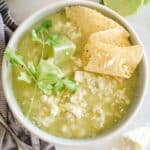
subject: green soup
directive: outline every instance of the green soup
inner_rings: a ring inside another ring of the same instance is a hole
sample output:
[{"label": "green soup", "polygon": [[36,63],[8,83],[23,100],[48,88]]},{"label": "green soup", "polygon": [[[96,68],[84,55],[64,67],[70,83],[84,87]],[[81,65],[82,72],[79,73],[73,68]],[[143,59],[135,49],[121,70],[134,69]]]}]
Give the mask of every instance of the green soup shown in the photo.
[{"label": "green soup", "polygon": [[[130,79],[121,79],[105,75],[102,75],[94,73],[85,72],[82,68],[81,52],[84,45],[85,44],[84,39],[87,39],[74,24],[67,19],[64,11],[62,11],[51,15],[45,18],[47,20],[51,20],[52,24],[51,28],[43,34],[45,40],[49,34],[53,34],[57,33],[65,35],[69,39],[76,45],[76,49],[73,55],[65,62],[58,64],[59,68],[61,69],[65,76],[69,76],[73,77],[76,83],[77,88],[75,92],[71,92],[65,88],[60,92],[53,91],[52,89],[50,94],[45,94],[42,90],[37,87],[35,93],[35,82],[27,83],[21,80],[18,80],[18,75],[26,69],[24,68],[12,66],[12,82],[15,95],[24,115],[28,117],[31,122],[41,129],[47,132],[47,133],[62,137],[69,138],[77,138],[75,139],[94,137],[100,134],[118,123],[124,116],[130,107],[134,98],[134,94],[137,89],[138,73],[138,68],[134,73]],[[31,29],[23,36],[18,45],[17,49],[17,53],[23,56],[23,59],[26,64],[30,61],[37,65],[41,57],[41,52],[43,45],[39,43],[32,40],[32,29],[36,28],[40,25],[42,21],[41,21]],[[43,53],[43,59],[49,63],[53,62],[54,56],[52,49],[47,45],[45,45]],[[59,61],[59,56],[55,61]],[[68,54],[66,51],[66,55]]]}]

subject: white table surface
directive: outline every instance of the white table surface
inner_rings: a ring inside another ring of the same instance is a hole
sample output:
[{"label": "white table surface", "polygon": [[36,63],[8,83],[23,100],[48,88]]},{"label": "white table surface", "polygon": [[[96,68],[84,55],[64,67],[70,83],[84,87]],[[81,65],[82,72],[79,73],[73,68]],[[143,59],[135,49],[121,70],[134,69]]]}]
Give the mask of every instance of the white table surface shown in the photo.
[{"label": "white table surface", "polygon": [[[58,146],[56,145],[57,150],[111,150],[111,148],[116,146],[119,143],[120,135],[125,132],[131,129],[142,126],[146,125],[150,125],[150,85],[149,83],[148,87],[144,102],[140,110],[137,114],[135,118],[130,122],[128,126],[119,133],[112,139],[108,139],[99,143],[95,144],[91,146],[71,147]],[[149,5],[142,7],[140,11],[135,15],[127,18],[128,22],[134,27],[139,36],[143,42],[145,47],[146,55],[148,57],[148,61],[150,64],[150,3]],[[12,15],[19,24],[33,12],[38,9],[50,3],[55,0],[7,0]],[[149,145],[146,150],[150,150],[150,143]],[[92,0],[95,1],[97,0]]]}]

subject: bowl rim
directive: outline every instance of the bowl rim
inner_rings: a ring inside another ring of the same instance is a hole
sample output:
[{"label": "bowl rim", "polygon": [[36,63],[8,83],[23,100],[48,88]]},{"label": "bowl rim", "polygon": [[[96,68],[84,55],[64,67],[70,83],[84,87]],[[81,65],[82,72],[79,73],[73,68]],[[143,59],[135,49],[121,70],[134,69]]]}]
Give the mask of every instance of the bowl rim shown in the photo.
[{"label": "bowl rim", "polygon": [[[37,136],[41,139],[48,142],[49,143],[53,143],[63,145],[70,145],[75,146],[79,145],[92,144],[100,140],[105,140],[113,136],[114,136],[131,121],[139,109],[141,105],[142,105],[148,82],[148,74],[147,59],[144,52],[143,62],[144,68],[144,81],[142,91],[138,102],[137,105],[134,109],[130,115],[123,123],[118,125],[115,130],[101,135],[94,138],[82,139],[68,139],[52,135],[45,132],[40,129],[32,124],[23,114],[17,103],[17,101],[13,95],[11,94],[13,90],[8,85],[9,82],[7,78],[8,72],[7,65],[7,61],[5,56],[3,57],[2,68],[2,85],[7,102],[13,114],[19,122],[20,123],[33,134]],[[95,2],[88,1],[82,0],[64,0],[62,1],[52,3],[45,7],[37,11],[30,16],[22,23],[21,24],[14,33],[9,42],[7,46],[8,47],[13,47],[15,42],[14,41],[24,34],[23,30],[24,28],[29,29],[31,24],[32,24],[36,23],[33,21],[36,17],[37,20],[41,20],[37,19],[41,14],[41,18],[51,13],[64,8],[66,6],[75,5],[79,5],[86,6],[90,8],[96,9],[100,11],[104,11],[112,15],[111,16],[110,18],[113,17],[117,18],[117,20],[127,28],[130,33],[134,36],[138,43],[143,45],[132,27],[128,24],[126,20],[117,13],[109,8],[105,6],[99,4]]]}]

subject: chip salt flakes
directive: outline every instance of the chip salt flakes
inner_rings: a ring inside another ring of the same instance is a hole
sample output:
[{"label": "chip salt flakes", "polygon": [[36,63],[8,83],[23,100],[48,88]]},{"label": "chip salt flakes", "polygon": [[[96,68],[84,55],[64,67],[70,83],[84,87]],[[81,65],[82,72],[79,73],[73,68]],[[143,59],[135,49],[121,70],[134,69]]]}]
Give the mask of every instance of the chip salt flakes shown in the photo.
[{"label": "chip salt flakes", "polygon": [[112,28],[118,28],[122,30],[123,32],[128,33],[123,27],[111,19],[103,15],[99,12],[95,10],[86,7],[80,6],[73,6],[69,7],[66,7],[65,10],[67,18],[68,18],[77,25],[86,37],[90,36],[92,33],[105,30]]},{"label": "chip salt flakes", "polygon": [[131,44],[129,40],[129,34],[122,31],[122,30],[115,28],[114,29],[110,29],[103,31],[96,32],[92,34],[91,35],[88,40],[88,42],[92,41],[103,42],[101,43],[111,44],[117,46],[130,46]]},{"label": "chip salt flakes", "polygon": [[116,46],[109,44],[107,44],[94,40],[95,39],[88,41],[85,47],[83,54],[83,58],[84,70],[92,72],[104,74],[109,75],[126,78],[130,78],[133,72],[136,68],[137,66],[140,62],[142,58],[143,54],[143,46],[141,45],[132,46],[122,47]]}]

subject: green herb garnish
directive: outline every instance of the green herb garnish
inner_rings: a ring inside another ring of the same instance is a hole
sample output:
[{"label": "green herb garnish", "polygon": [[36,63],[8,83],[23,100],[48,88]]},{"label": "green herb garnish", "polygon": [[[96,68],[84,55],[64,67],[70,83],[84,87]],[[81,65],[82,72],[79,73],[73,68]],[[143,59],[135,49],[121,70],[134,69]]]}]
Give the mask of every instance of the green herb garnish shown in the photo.
[{"label": "green herb garnish", "polygon": [[26,73],[28,72],[21,72],[19,78],[18,76],[18,80],[21,80],[27,83],[31,83],[32,81],[31,77],[29,77],[31,76]]},{"label": "green herb garnish", "polygon": [[37,29],[33,29],[32,32],[32,40],[36,42],[38,42],[42,44],[43,42],[43,35],[44,33],[48,33],[48,32],[50,28],[51,26],[52,28],[52,24],[51,20],[45,20]]},{"label": "green herb garnish", "polygon": [[64,86],[63,80],[58,80],[56,84],[54,86],[54,91],[57,92],[61,92],[63,90]]},{"label": "green herb garnish", "polygon": [[37,33],[48,33],[49,28],[53,27],[52,26],[52,21],[50,20],[46,20],[44,21],[43,21],[41,25],[36,29]]},{"label": "green herb garnish", "polygon": [[7,48],[5,53],[9,59],[9,60],[11,63],[12,64],[18,66],[24,66],[25,65],[23,61],[23,57],[22,56],[17,54],[9,48]]},{"label": "green herb garnish", "polygon": [[77,91],[77,87],[74,80],[70,79],[71,78],[67,78],[63,80],[63,82],[66,87],[71,93],[75,93]]},{"label": "green herb garnish", "polygon": [[[73,93],[77,90],[77,86],[75,82],[72,78],[66,77],[65,77],[63,72],[62,71],[56,64],[61,62],[63,62],[72,56],[75,50],[75,46],[73,42],[71,41],[65,36],[61,34],[52,34],[47,37],[49,38],[45,40],[44,34],[48,34],[49,29],[52,25],[51,21],[49,21],[45,20],[37,29],[32,29],[32,41],[42,45],[41,50],[41,55],[38,64],[34,64],[32,61],[28,61],[26,66],[23,60],[23,57],[14,51],[9,48],[6,49],[6,55],[9,59],[11,64],[24,69],[21,71],[19,76],[18,79],[19,80],[23,81],[29,84],[31,83],[35,83],[35,87],[33,97],[32,95],[31,101],[27,115],[27,117],[29,117],[32,110],[37,90],[38,87],[44,94],[49,95],[53,92],[51,91],[58,92],[56,93],[63,91],[61,90],[66,89],[70,92]],[[43,59],[43,55],[45,48],[46,45],[50,46],[53,49],[54,53],[54,61],[57,63],[50,63],[46,60]]]},{"label": "green herb garnish", "polygon": [[33,74],[36,74],[37,72],[37,66],[31,61],[28,62],[28,67],[29,71]]},{"label": "green herb garnish", "polygon": [[[49,81],[50,80],[39,80],[38,83],[39,90],[40,88],[43,92],[45,94],[49,96],[51,94],[52,90],[53,87]],[[55,82],[56,82],[56,81],[55,80]]]},{"label": "green herb garnish", "polygon": [[[21,80],[29,84],[33,82],[35,83],[35,87],[38,87],[44,94],[49,95],[50,95],[52,91],[59,92],[61,92],[64,88],[68,89],[69,92],[73,93],[77,90],[77,86],[75,82],[72,78],[64,77],[64,74],[59,67],[58,67],[54,64],[50,64],[45,60],[42,59],[38,65],[36,65],[31,61],[28,62],[28,65],[25,64],[21,56],[17,54],[13,51],[14,52],[9,52],[12,51],[9,47],[9,49],[6,49],[6,53],[7,57],[11,60],[10,62],[15,65],[19,67],[23,67],[25,71],[21,72],[18,78],[18,80]],[[33,105],[34,101],[33,98],[35,98],[35,96],[33,96],[31,101],[31,105]],[[29,112],[27,117],[29,117],[30,113]],[[29,107],[32,108],[32,106]]]},{"label": "green herb garnish", "polygon": [[34,28],[32,31],[32,41],[34,41],[42,44],[42,40],[43,41],[39,35]]},{"label": "green herb garnish", "polygon": [[45,60],[42,59],[39,64],[38,67],[39,78],[41,79],[42,78],[49,75],[50,74],[52,74],[59,78],[61,78],[65,75],[64,74],[59,67],[58,68],[55,64],[49,63]]},{"label": "green herb garnish", "polygon": [[104,1],[103,0],[99,0],[100,5],[101,4],[104,4]]},{"label": "green herb garnish", "polygon": [[[72,92],[74,88],[75,84],[74,85],[75,81],[72,78],[64,77],[64,74],[59,67],[58,67],[54,64],[49,63],[45,60],[42,59],[38,65],[36,65],[31,61],[28,62],[28,67],[23,61],[23,59],[21,59],[21,61],[17,58],[22,58],[20,55],[16,54],[16,52],[11,53],[12,49],[11,51],[10,48],[6,50],[6,53],[7,57],[12,61],[10,61],[11,63],[21,67],[23,66],[25,70],[24,72],[21,72],[19,77],[18,78],[18,79],[23,81],[27,83],[30,83],[34,81],[44,93],[47,88],[48,84],[52,84],[51,85],[55,91],[59,91],[62,87],[66,87],[68,90]],[[20,61],[15,61],[18,60]],[[45,89],[44,87],[45,84]],[[51,87],[50,89],[52,89]]]}]

